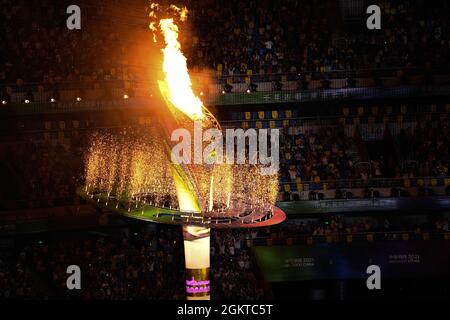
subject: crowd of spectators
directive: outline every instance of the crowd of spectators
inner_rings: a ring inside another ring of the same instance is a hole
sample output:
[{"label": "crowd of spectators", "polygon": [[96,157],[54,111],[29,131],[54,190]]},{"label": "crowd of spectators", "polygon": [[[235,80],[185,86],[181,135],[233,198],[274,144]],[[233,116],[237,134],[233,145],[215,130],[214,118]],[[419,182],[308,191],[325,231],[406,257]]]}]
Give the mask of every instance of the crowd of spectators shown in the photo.
[{"label": "crowd of spectators", "polygon": [[33,298],[33,276],[29,269],[24,263],[22,254],[17,257],[17,260],[9,256],[9,252],[4,251],[0,256],[0,299],[28,299]]},{"label": "crowd of spectators", "polygon": [[78,203],[76,189],[80,182],[84,171],[84,158],[85,146],[88,141],[80,131],[70,131],[70,138],[64,140],[40,140],[38,135],[32,135],[17,143],[6,144],[0,155],[0,161],[7,170],[7,174],[11,179],[8,184],[5,183],[3,187],[7,189],[3,192],[10,194],[10,197],[6,196],[1,200],[6,201],[2,206],[14,208],[13,203],[7,200],[17,201],[17,206],[22,208],[51,207]]},{"label": "crowd of spectators", "polygon": [[407,232],[419,237],[425,232],[449,232],[449,222],[448,218],[444,218],[430,219],[430,221],[413,223],[408,224],[403,221],[392,221],[387,217],[378,219],[371,217],[364,217],[351,219],[347,219],[342,215],[335,215],[325,219],[299,219],[288,221],[282,225],[259,230],[253,234],[247,234],[247,238],[252,239],[263,238],[279,239],[284,240],[288,238],[304,238],[311,237],[319,239],[329,236],[345,236],[350,235],[355,236],[375,233],[379,235],[378,239],[385,240],[399,240],[402,233]]},{"label": "crowd of spectators", "polygon": [[364,233],[383,230],[388,231],[387,225],[380,228],[373,219],[365,218],[358,219],[355,221],[347,221],[341,216],[333,216],[329,219],[324,220],[314,219],[301,219],[289,221],[282,226],[276,226],[269,228],[258,230],[257,234],[252,235],[253,238],[266,238],[285,239],[291,237],[304,237],[309,236],[318,237],[329,236]]},{"label": "crowd of spectators", "polygon": [[[126,229],[124,233],[107,236],[101,236],[83,233],[76,235],[59,235],[46,239],[20,245],[15,256],[0,260],[0,298],[12,298],[25,299],[44,294],[38,298],[117,300],[161,299],[176,300],[185,299],[183,239],[179,228],[159,227],[151,229],[145,228],[136,232]],[[263,293],[260,280],[256,278],[254,265],[249,250],[245,246],[245,232],[217,231],[212,235],[211,252],[212,263],[211,268],[212,284],[214,297],[227,299],[250,300],[262,299]],[[78,265],[82,271],[82,290],[67,290],[66,280],[68,276],[66,272],[68,265]]]},{"label": "crowd of spectators", "polygon": [[443,115],[439,121],[431,121],[424,119],[417,122],[415,128],[409,128],[401,131],[397,139],[398,150],[402,161],[405,164],[396,168],[396,177],[444,177],[449,175],[449,163],[450,159],[449,154],[450,136],[448,119],[447,115]]},{"label": "crowd of spectators", "polygon": [[447,114],[442,114],[439,120],[432,121],[424,117],[406,125],[395,135],[390,135],[394,145],[394,152],[386,159],[382,149],[381,153],[368,156],[367,160],[362,160],[362,152],[370,150],[372,144],[361,141],[358,146],[357,138],[349,137],[341,126],[329,126],[323,127],[319,125],[281,128],[282,132],[280,139],[280,182],[287,183],[312,182],[316,184],[348,179],[355,179],[363,182],[370,179],[385,178],[440,177],[447,177],[449,173],[449,124]]},{"label": "crowd of spectators", "polygon": [[382,29],[378,32],[360,32],[351,30],[344,35],[347,50],[351,50],[352,54],[342,54],[345,64],[352,64],[357,68],[361,67],[366,68],[372,66],[378,68],[389,68],[394,66],[407,67],[403,72],[407,72],[409,67],[439,67],[448,66],[448,59],[450,52],[450,40],[448,36],[450,28],[447,13],[449,9],[447,1],[438,6],[429,5],[424,1],[407,2],[394,0],[384,0],[379,4],[382,9]]},{"label": "crowd of spectators", "polygon": [[329,10],[332,6],[332,1],[315,2],[301,1],[244,1],[240,0],[232,1],[214,0],[216,1],[193,1],[192,19],[196,35],[193,39],[189,62],[193,65],[202,68],[213,68],[219,77],[251,74],[298,73],[308,70],[322,68],[327,51],[331,36],[330,32],[331,26],[328,16],[324,12],[332,14]]},{"label": "crowd of spectators", "polygon": [[[114,230],[99,233],[82,231],[75,233],[41,235],[39,239],[20,241],[14,246],[14,250],[3,250],[0,259],[0,299],[58,299],[109,300],[172,299],[177,300],[185,298],[183,241],[181,232],[179,228],[161,226]],[[281,240],[284,245],[289,238],[311,237],[315,239],[344,235],[364,235],[368,233],[378,233],[383,235],[383,240],[401,240],[401,234],[407,232],[419,239],[426,231],[449,232],[449,219],[444,217],[420,223],[391,222],[388,217],[377,219],[373,217],[346,218],[342,215],[336,215],[326,219],[301,219],[291,220],[281,225],[260,229],[238,230],[213,230],[211,237],[211,284],[214,299],[259,300],[265,298],[264,281],[260,276],[247,241],[266,239]],[[81,276],[81,290],[67,290],[67,269],[68,265],[78,265],[82,271]]]},{"label": "crowd of spectators", "polygon": [[370,32],[362,27],[345,26],[339,14],[339,5],[347,6],[336,1],[292,1],[286,0],[274,2],[268,1],[229,1],[216,0],[193,2],[193,21],[198,37],[193,38],[191,63],[203,67],[214,67],[219,76],[234,76],[238,74],[303,73],[356,69],[376,67],[380,68],[448,65],[448,56],[450,52],[450,41],[447,37],[449,26],[444,8],[437,6],[433,7],[423,3],[405,3],[401,1],[381,1],[383,30]]},{"label": "crowd of spectators", "polygon": [[[90,238],[78,238],[58,243],[43,244],[30,251],[30,262],[35,266],[37,273],[55,285],[55,290],[64,294],[67,298],[113,300],[146,299],[181,299],[183,295],[183,269],[181,268],[183,261],[181,235],[177,230],[165,229],[158,232],[144,232],[137,237],[131,235],[122,239]],[[83,290],[67,290],[66,282],[67,276],[66,270],[67,266],[72,264],[77,265],[83,270],[82,277]]]},{"label": "crowd of spectators", "polygon": [[347,137],[341,127],[320,127],[303,130],[299,127],[290,127],[283,130],[287,131],[281,136],[280,147],[280,170],[282,182],[312,181],[316,183],[333,180],[348,179],[355,177],[356,173],[354,166],[354,161],[349,151],[354,148],[354,142],[351,138]]},{"label": "crowd of spectators", "polygon": [[213,266],[213,275],[215,282],[220,288],[223,298],[228,299],[251,300],[259,300],[263,298],[264,292],[261,285],[262,282],[257,277],[252,259],[249,250],[245,245],[245,240],[248,235],[247,231],[227,230],[219,230],[213,232],[211,240],[211,255]]},{"label": "crowd of spectators", "polygon": [[[144,230],[140,233],[114,238],[84,235],[61,237],[26,246],[21,249],[20,256],[29,268],[33,268],[36,277],[40,278],[47,286],[47,296],[68,299],[134,300],[139,299],[183,299],[185,294],[183,284],[184,275],[181,233],[173,229],[162,229],[157,231]],[[78,265],[82,271],[81,276],[82,290],[67,290],[66,280],[68,276],[66,270],[69,265]]]},{"label": "crowd of spectators", "polygon": [[133,76],[129,71],[126,63],[128,58],[128,37],[120,37],[121,32],[126,34],[126,27],[118,28],[113,19],[108,18],[108,9],[126,4],[121,0],[107,1],[91,1],[83,0],[76,3],[81,9],[82,30],[67,30],[66,21],[69,16],[65,11],[72,2],[48,0],[43,1],[15,0],[2,1],[0,11],[0,39],[2,43],[0,50],[2,61],[0,65],[0,83],[21,85],[36,82],[46,85],[60,82],[113,80],[120,79],[128,79]]},{"label": "crowd of spectators", "polygon": [[[185,2],[189,10],[192,36],[184,37],[183,44],[191,68],[214,70],[218,78],[229,77],[242,81],[237,75],[300,74],[306,79],[310,73],[368,68],[402,68],[406,77],[410,67],[443,67],[448,65],[450,51],[449,24],[446,15],[448,3],[432,6],[424,2],[406,3],[395,0],[386,0],[381,2],[383,28],[368,33],[366,28],[356,28],[343,23],[339,6],[345,4],[331,0],[320,1],[292,0],[269,1],[219,0],[198,0]],[[63,81],[74,81],[127,80],[140,78],[143,68],[135,68],[131,43],[135,37],[133,32],[145,30],[147,26],[144,1],[95,1],[83,0],[77,4],[82,8],[82,29],[68,32],[66,25],[67,14],[66,9],[70,3],[48,0],[43,1],[5,0],[0,11],[0,28],[6,32],[0,33],[2,62],[0,66],[0,83],[17,84],[36,82],[50,84]]]}]

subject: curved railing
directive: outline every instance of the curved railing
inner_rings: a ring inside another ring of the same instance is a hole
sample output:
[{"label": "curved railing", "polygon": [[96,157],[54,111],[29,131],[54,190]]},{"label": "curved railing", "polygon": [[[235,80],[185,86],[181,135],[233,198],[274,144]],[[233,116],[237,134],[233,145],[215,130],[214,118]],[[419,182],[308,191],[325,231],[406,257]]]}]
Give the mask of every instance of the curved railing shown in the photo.
[{"label": "curved railing", "polygon": [[337,189],[373,188],[389,188],[396,187],[398,188],[421,187],[419,186],[428,187],[446,186],[450,185],[450,176],[444,176],[442,177],[428,177],[406,178],[371,178],[366,180],[360,179],[334,180],[318,182],[310,181],[300,181],[280,182],[281,187],[287,185],[297,188],[300,184],[303,191]]},{"label": "curved railing", "polygon": [[[196,86],[195,90],[198,94],[205,95],[205,100],[210,100],[214,96],[221,93],[225,93],[224,88],[225,82],[232,85],[231,93],[246,93],[250,82],[257,84],[257,92],[263,93],[268,92],[301,92],[301,100],[317,98],[307,96],[313,92],[317,92],[330,98],[348,95],[364,95],[381,94],[377,91],[372,93],[369,89],[374,87],[391,88],[407,85],[422,85],[429,76],[436,79],[443,75],[448,77],[435,82],[434,85],[445,84],[450,76],[450,71],[446,68],[435,69],[413,68],[390,68],[386,69],[369,69],[341,70],[322,72],[292,73],[250,74],[219,75],[211,71],[209,75],[210,83]],[[131,96],[135,95],[146,96],[158,88],[147,81],[131,79],[107,80],[62,81],[54,83],[31,82],[19,83],[6,83],[0,84],[0,97],[4,102],[23,103],[32,92],[34,102],[49,102],[53,98],[57,101],[72,101],[77,97],[94,100],[99,99],[120,98],[126,95]],[[395,96],[407,93],[397,88],[395,91],[387,93]],[[362,89],[365,92],[340,92],[344,89]],[[198,77],[194,71],[191,75],[194,80]],[[280,82],[281,86],[277,87],[274,82]],[[328,85],[323,83],[324,78],[328,81]],[[201,80],[206,76],[202,72]],[[302,85],[308,81],[307,87]],[[277,100],[277,96],[272,99]]]},{"label": "curved railing", "polygon": [[326,235],[300,234],[285,234],[281,237],[268,237],[247,238],[245,244],[247,247],[258,246],[267,246],[278,245],[282,246],[287,245],[310,245],[324,243],[341,243],[364,242],[369,243],[377,241],[388,241],[431,240],[450,240],[450,231],[436,231],[438,230],[416,232],[411,230],[402,230],[398,231],[387,231],[369,232],[347,233],[342,233]]},{"label": "curved railing", "polygon": [[[261,74],[249,72],[250,73],[228,73],[224,72],[220,74],[215,71],[210,71],[199,73],[195,71],[190,71],[192,79],[199,78],[204,78],[206,76],[214,83],[220,84],[225,83],[230,80],[235,83],[245,82],[248,77],[254,82],[292,81],[307,80],[309,81],[326,79],[331,80],[335,79],[378,78],[400,77],[403,75],[407,77],[411,77],[427,75],[450,75],[450,69],[446,67],[436,68],[412,67],[393,67],[389,68],[365,68],[342,70],[317,71],[274,73],[269,73]],[[75,89],[88,89],[92,88],[94,84],[109,84],[113,87],[125,83],[136,83],[143,82],[142,80],[130,79],[120,78],[122,79],[100,80],[95,80],[87,79],[83,80],[59,81],[54,83],[34,82],[25,82],[19,86],[17,83],[0,83],[0,88],[9,87],[36,88],[39,86],[58,88]],[[138,68],[136,74],[143,73]]]},{"label": "curved railing", "polygon": [[389,68],[366,68],[341,70],[313,71],[315,70],[308,71],[281,73],[260,74],[251,72],[243,74],[241,73],[227,73],[226,70],[221,73],[214,72],[210,72],[210,76],[217,83],[226,83],[226,81],[231,81],[236,83],[245,82],[248,77],[254,82],[290,81],[309,80],[319,80],[326,79],[330,80],[337,79],[343,79],[372,78],[409,77],[422,76],[431,74],[434,75],[444,75],[450,73],[450,69],[446,68],[403,67],[391,67]]}]

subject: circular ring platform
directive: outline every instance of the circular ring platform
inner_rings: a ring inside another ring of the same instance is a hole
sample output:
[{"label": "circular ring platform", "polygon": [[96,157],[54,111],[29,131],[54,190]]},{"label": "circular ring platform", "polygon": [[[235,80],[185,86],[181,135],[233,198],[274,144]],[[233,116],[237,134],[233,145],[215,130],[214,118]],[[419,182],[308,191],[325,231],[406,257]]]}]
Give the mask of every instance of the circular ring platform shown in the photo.
[{"label": "circular ring platform", "polygon": [[244,209],[240,211],[233,211],[229,210],[225,211],[218,210],[209,212],[183,212],[172,208],[162,207],[139,201],[122,198],[118,199],[113,195],[109,194],[105,191],[95,189],[87,191],[87,187],[78,187],[77,194],[88,202],[99,208],[118,213],[124,216],[145,221],[165,224],[178,225],[191,225],[212,228],[250,228],[265,227],[278,224],[282,222],[286,219],[286,215],[282,210],[275,206],[271,206],[268,208],[255,208],[248,206]]}]

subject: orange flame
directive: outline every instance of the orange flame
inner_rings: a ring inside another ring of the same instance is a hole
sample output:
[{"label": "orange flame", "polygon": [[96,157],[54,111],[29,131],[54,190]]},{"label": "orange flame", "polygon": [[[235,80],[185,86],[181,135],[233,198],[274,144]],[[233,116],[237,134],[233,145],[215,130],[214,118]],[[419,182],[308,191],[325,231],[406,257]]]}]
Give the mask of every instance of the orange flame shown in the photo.
[{"label": "orange flame", "polygon": [[[175,107],[193,120],[200,120],[204,118],[203,109],[203,104],[199,97],[195,95],[192,89],[192,85],[187,66],[186,59],[181,50],[181,46],[178,38],[179,30],[173,18],[168,18],[159,20],[159,28],[164,37],[165,46],[162,50],[163,54],[163,71],[165,75],[164,83],[160,83],[160,89],[165,98]],[[178,8],[172,4],[169,8],[179,14],[181,21],[185,21],[187,17],[187,8]],[[150,22],[149,28],[153,31],[157,29],[154,22]],[[157,14],[152,10],[148,16],[155,18]],[[153,3],[151,9],[160,8]],[[153,40],[156,41],[155,35]]]}]

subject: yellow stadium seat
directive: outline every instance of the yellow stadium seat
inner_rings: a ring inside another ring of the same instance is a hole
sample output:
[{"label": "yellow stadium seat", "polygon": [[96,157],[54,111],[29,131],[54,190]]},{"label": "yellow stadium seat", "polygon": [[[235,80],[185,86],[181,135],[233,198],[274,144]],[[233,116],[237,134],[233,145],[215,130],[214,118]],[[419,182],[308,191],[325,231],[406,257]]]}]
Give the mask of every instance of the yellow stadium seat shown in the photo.
[{"label": "yellow stadium seat", "polygon": [[290,185],[289,184],[285,184],[284,187],[285,192],[290,192],[291,190]]},{"label": "yellow stadium seat", "polygon": [[286,110],[285,113],[286,118],[291,118],[292,116],[292,111],[290,110]]},{"label": "yellow stadium seat", "polygon": [[262,122],[260,121],[256,121],[256,127],[257,129],[261,129],[262,127]]},{"label": "yellow stadium seat", "polygon": [[245,112],[245,118],[246,120],[250,120],[251,118],[251,113],[249,112]]},{"label": "yellow stadium seat", "polygon": [[272,114],[272,119],[278,119],[278,111],[274,110],[270,113]]},{"label": "yellow stadium seat", "polygon": [[265,115],[264,111],[258,111],[258,118],[260,119],[264,119]]},{"label": "yellow stadium seat", "polygon": [[247,122],[242,122],[242,128],[247,129],[249,128],[249,123]]},{"label": "yellow stadium seat", "polygon": [[302,183],[298,183],[296,184],[297,190],[298,192],[302,192],[303,190],[303,184]]},{"label": "yellow stadium seat", "polygon": [[269,123],[269,127],[272,129],[276,127],[276,125],[275,121],[270,121]]}]

